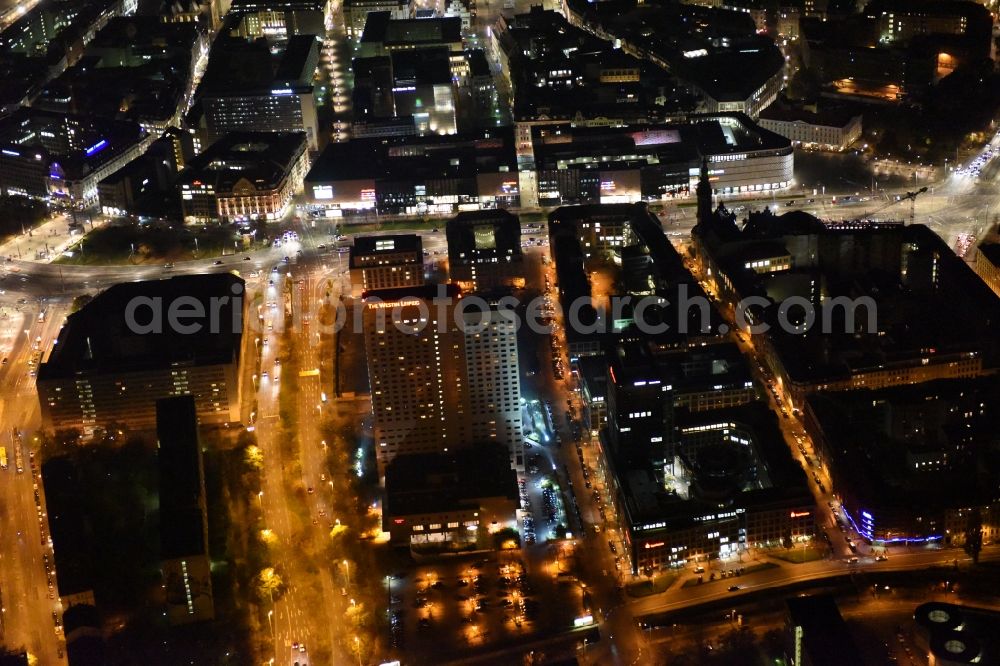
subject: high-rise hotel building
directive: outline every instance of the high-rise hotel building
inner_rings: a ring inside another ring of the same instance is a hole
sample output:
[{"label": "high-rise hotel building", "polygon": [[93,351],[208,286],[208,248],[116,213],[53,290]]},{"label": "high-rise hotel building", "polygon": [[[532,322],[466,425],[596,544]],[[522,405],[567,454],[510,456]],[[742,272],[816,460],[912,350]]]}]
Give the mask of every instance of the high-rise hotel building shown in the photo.
[{"label": "high-rise hotel building", "polygon": [[467,375],[462,337],[454,318],[455,289],[443,289],[439,299],[433,298],[439,290],[435,285],[377,291],[366,296],[364,310],[364,334],[372,396],[375,443],[380,472],[391,459],[399,454],[439,452],[468,444],[470,439],[465,380]]},{"label": "high-rise hotel building", "polygon": [[473,442],[498,442],[507,445],[510,451],[512,466],[521,470],[524,464],[523,433],[521,409],[516,319],[513,311],[496,307],[496,303],[486,300],[489,309],[481,312],[471,308],[461,313],[465,354],[465,366],[468,374],[467,387],[471,433]]},{"label": "high-rise hotel building", "polygon": [[512,466],[523,467],[523,453],[516,331],[512,312],[500,310],[487,299],[477,301],[480,307],[466,307],[461,292],[452,285],[428,285],[366,292],[364,308],[364,333],[372,395],[375,441],[380,474],[396,455],[437,452],[489,442],[503,443],[510,449]]}]

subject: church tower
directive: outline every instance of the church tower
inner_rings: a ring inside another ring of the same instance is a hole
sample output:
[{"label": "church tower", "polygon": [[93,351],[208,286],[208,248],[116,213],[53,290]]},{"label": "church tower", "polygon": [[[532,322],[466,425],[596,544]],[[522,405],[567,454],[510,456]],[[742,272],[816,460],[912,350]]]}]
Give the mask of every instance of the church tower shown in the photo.
[{"label": "church tower", "polygon": [[703,157],[699,181],[696,188],[697,204],[697,224],[706,224],[712,215],[712,188],[709,180],[708,159]]}]

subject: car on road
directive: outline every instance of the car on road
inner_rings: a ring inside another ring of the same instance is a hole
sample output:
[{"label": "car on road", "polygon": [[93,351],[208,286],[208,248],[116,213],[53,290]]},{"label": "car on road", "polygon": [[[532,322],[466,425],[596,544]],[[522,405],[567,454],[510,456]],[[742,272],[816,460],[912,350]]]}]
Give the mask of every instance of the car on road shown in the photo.
[{"label": "car on road", "polygon": [[881,561],[885,561],[889,558],[885,555],[883,554],[879,554],[881,555],[877,555],[874,559],[878,562]]},{"label": "car on road", "polygon": [[217,266],[222,265],[223,265],[223,261],[221,260],[216,260],[213,265]]},{"label": "car on road", "polygon": [[729,593],[730,592],[735,592],[740,590],[741,589],[739,585],[733,585],[728,588]]},{"label": "car on road", "polygon": [[243,260],[246,261],[251,261],[251,257],[249,256],[245,256]]}]

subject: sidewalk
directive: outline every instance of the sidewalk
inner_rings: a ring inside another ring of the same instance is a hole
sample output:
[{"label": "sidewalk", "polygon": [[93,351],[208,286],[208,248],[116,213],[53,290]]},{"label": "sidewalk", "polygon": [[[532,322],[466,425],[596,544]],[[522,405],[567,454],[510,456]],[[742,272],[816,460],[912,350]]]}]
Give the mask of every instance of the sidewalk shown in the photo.
[{"label": "sidewalk", "polygon": [[71,234],[69,229],[72,219],[67,213],[60,213],[35,228],[11,237],[0,245],[0,256],[7,261],[17,260],[50,263],[82,238],[87,233],[103,225],[106,221],[103,217],[93,218],[93,222],[88,224],[86,216],[77,216],[83,228]]}]

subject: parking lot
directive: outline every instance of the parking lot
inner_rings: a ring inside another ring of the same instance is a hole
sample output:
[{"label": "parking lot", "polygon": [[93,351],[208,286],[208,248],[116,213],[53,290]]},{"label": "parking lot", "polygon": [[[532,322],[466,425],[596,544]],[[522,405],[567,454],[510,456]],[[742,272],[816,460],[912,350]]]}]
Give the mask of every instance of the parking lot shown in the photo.
[{"label": "parking lot", "polygon": [[[498,552],[495,558],[475,557],[418,565],[409,573],[401,572],[388,581],[391,640],[393,647],[406,653],[411,663],[438,663],[448,655],[466,653],[480,647],[514,640],[521,642],[529,637],[565,630],[581,611],[582,595],[577,586],[560,577],[548,549],[538,546],[525,564],[518,550]],[[544,608],[539,601],[543,598],[547,601]]]}]

